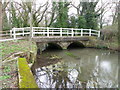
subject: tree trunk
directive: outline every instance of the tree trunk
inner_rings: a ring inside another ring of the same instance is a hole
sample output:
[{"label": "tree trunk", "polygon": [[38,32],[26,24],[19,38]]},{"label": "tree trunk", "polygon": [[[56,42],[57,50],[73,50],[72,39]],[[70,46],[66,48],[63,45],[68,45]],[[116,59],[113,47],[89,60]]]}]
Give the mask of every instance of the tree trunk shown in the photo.
[{"label": "tree trunk", "polygon": [[0,0],[0,33],[2,30],[2,2]]},{"label": "tree trunk", "polygon": [[[119,5],[118,5],[118,42],[119,42],[119,45],[120,45],[120,1],[119,1]],[[119,47],[120,47],[120,46]]]},{"label": "tree trunk", "polygon": [[[120,49],[120,2],[119,0],[118,11],[118,42],[119,46],[118,49]],[[118,88],[120,88],[120,77],[118,77],[118,86],[119,84]],[[119,75],[117,76],[120,76],[120,66],[119,69]],[[120,61],[118,61],[118,65],[120,65]],[[120,54],[118,55],[119,57],[120,55]]]},{"label": "tree trunk", "polygon": [[[2,30],[2,2],[0,0],[0,34]],[[0,68],[2,68],[2,55],[0,55]],[[3,73],[0,69],[0,75],[1,77]],[[0,53],[2,53],[2,50],[0,50]],[[2,83],[0,83],[0,86],[2,86]],[[1,39],[1,35],[0,37]]]}]

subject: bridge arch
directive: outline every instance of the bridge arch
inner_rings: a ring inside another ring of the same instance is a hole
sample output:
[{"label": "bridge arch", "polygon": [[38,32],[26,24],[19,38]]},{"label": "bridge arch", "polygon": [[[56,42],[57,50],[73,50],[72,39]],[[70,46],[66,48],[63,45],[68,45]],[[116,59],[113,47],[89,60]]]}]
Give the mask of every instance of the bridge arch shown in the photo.
[{"label": "bridge arch", "polygon": [[51,42],[47,44],[46,50],[62,50],[62,48],[59,44],[52,42]]},{"label": "bridge arch", "polygon": [[85,48],[85,45],[82,43],[78,41],[75,41],[71,43],[67,46],[67,49],[78,48]]}]

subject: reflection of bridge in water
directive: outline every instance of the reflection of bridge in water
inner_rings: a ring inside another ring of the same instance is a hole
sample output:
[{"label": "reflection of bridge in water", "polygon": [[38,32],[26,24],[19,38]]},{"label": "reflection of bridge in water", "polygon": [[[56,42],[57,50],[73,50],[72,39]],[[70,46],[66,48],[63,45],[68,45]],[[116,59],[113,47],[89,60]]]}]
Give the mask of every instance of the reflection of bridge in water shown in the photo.
[{"label": "reflection of bridge in water", "polygon": [[96,30],[88,29],[83,29],[67,28],[57,28],[41,27],[35,27],[29,28],[31,27],[27,27],[23,28],[13,28],[12,31],[11,29],[9,34],[11,38],[9,39],[4,39],[0,40],[1,41],[15,40],[19,39],[23,39],[30,38],[37,43],[37,45],[38,49],[43,47],[46,45],[44,44],[53,43],[55,46],[55,44],[60,46],[61,48],[66,49],[70,44],[74,42],[89,41],[89,37],[94,36],[100,37],[100,31]]}]

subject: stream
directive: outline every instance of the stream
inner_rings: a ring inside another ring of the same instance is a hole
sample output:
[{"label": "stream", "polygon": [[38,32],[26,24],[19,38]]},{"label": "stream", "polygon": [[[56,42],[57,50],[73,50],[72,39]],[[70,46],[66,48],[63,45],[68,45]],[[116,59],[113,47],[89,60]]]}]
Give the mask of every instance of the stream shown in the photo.
[{"label": "stream", "polygon": [[41,54],[45,57],[46,57],[49,55],[54,55],[52,56],[61,58],[61,60],[54,64],[51,64],[47,66],[40,67],[37,61],[34,66],[34,75],[39,88],[117,88],[118,86],[118,52],[114,52],[110,50],[106,50],[89,48],[84,48],[80,49],[62,50],[46,51]]}]

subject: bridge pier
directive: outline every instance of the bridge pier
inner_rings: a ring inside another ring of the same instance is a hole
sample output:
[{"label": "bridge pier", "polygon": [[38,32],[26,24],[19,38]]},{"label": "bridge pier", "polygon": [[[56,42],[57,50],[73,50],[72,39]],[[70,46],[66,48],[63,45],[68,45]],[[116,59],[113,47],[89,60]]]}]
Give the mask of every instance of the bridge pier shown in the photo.
[{"label": "bridge pier", "polygon": [[62,49],[67,49],[67,48],[70,44],[72,42],[68,41],[70,42],[58,42],[56,43],[62,47]]},{"label": "bridge pier", "polygon": [[40,55],[42,52],[46,47],[46,43],[38,42],[36,42],[37,50],[37,55]]}]

